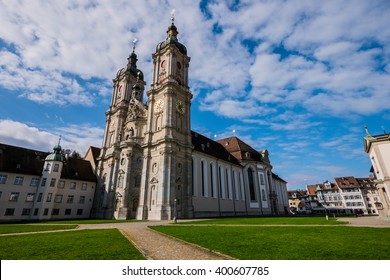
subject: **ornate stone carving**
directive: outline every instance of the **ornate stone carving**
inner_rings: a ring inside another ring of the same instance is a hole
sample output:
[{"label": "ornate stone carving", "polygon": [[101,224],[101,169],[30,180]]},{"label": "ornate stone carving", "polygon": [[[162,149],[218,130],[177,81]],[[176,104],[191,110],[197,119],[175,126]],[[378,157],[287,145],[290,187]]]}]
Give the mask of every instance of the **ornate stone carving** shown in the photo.
[{"label": "ornate stone carving", "polygon": [[146,110],[145,105],[136,99],[132,98],[129,104],[129,108],[128,113],[127,120],[132,120],[144,117],[146,116]]}]

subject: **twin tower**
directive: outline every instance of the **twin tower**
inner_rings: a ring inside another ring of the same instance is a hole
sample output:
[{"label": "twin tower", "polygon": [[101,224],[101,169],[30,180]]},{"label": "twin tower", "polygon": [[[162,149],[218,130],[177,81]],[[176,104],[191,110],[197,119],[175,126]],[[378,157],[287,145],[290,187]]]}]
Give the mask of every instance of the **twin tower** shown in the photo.
[{"label": "twin tower", "polygon": [[94,216],[101,218],[113,219],[127,219],[134,218],[139,219],[160,220],[173,219],[174,217],[189,218],[193,216],[192,195],[190,186],[192,185],[192,149],[190,123],[190,107],[192,96],[188,86],[188,72],[190,57],[188,57],[186,47],[178,41],[177,36],[178,32],[173,20],[167,31],[167,38],[156,46],[156,51],[153,55],[153,78],[150,89],[147,93],[147,105],[143,103],[145,83],[142,71],[137,68],[137,56],[134,51],[129,56],[127,66],[119,70],[113,82],[113,91],[111,104],[106,113],[106,123],[103,144],[98,162],[97,175],[99,181],[95,196]]}]

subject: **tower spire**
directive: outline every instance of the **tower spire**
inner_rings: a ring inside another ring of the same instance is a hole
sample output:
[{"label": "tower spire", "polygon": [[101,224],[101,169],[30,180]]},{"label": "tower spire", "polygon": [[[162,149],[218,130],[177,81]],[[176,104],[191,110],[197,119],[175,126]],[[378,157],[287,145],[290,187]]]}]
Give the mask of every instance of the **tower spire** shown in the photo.
[{"label": "tower spire", "polygon": [[171,14],[171,20],[173,26],[174,23],[174,19],[175,9],[172,9]]},{"label": "tower spire", "polygon": [[128,58],[128,65],[130,65],[134,67],[135,69],[137,68],[136,63],[138,61],[137,56],[135,53],[136,44],[138,40],[136,37],[132,42],[133,44],[132,52]]},{"label": "tower spire", "polygon": [[371,136],[369,132],[366,124],[365,123],[364,128],[366,132],[366,136]]}]

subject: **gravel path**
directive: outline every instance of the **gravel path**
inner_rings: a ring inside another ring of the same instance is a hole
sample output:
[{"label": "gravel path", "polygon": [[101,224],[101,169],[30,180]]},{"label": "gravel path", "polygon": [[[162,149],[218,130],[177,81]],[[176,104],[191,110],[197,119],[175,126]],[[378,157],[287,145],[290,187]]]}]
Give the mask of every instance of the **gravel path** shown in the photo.
[{"label": "gravel path", "polygon": [[369,227],[390,227],[390,219],[385,219],[378,216],[361,216],[363,217],[343,218],[339,217],[338,220],[341,221],[346,221],[350,223],[346,225],[349,226]]},{"label": "gravel path", "polygon": [[80,225],[79,229],[92,229],[115,228],[119,229],[123,235],[127,237],[147,259],[160,260],[231,260],[235,258],[210,251],[210,250],[163,234],[149,229],[148,226],[161,225],[166,225],[170,222],[163,221],[161,222],[142,222],[122,223],[110,224],[88,225]]}]

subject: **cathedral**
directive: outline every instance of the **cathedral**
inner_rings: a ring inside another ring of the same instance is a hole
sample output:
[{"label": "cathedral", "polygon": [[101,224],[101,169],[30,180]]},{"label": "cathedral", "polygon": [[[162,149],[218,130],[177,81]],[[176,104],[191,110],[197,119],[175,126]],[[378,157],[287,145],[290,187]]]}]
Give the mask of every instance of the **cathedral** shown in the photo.
[{"label": "cathedral", "polygon": [[173,19],[168,29],[166,39],[157,45],[153,58],[153,73],[150,88],[146,93],[147,104],[143,103],[146,85],[143,73],[137,66],[137,56],[134,48],[128,59],[127,66],[119,70],[113,80],[113,88],[111,104],[106,113],[106,122],[103,143],[99,157],[96,172],[98,180],[91,216],[97,218],[120,219],[160,220],[207,217],[287,214],[288,204],[286,182],[273,173],[267,150],[257,151],[236,137],[232,137],[215,141],[191,130],[190,114],[192,94],[189,87],[188,75],[190,60],[185,46],[178,41],[178,31]]}]

